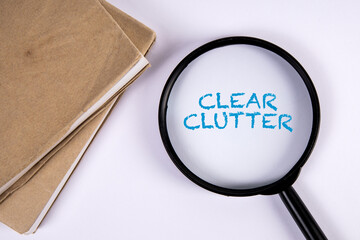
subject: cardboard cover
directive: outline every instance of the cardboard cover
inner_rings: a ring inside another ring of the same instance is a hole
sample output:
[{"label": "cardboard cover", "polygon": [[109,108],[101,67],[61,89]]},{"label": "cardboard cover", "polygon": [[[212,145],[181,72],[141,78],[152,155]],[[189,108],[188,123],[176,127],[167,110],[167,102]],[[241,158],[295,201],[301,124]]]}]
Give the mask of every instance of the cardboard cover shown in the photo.
[{"label": "cardboard cover", "polygon": [[[107,106],[101,109],[97,116],[83,124],[66,139],[62,143],[61,148],[55,149],[32,168],[23,181],[13,192],[17,190],[14,194],[9,196],[0,206],[0,220],[20,233],[31,233],[35,231],[48,210],[78,162],[113,106],[117,98]],[[116,8],[107,2],[101,2],[101,3],[138,48],[142,54],[146,53],[155,39],[155,33],[147,27]]]},{"label": "cardboard cover", "polygon": [[[126,34],[130,33],[130,40],[134,42],[141,53],[145,55],[148,50],[152,44],[155,38],[155,34],[152,30],[120,10],[115,7],[109,3],[105,1],[100,1],[107,12],[108,10],[110,14]],[[63,140],[44,157],[37,163],[26,173],[0,195],[0,203],[13,192],[20,188],[23,184],[27,182],[38,170],[44,164],[78,132],[83,128],[84,124],[82,124]],[[134,78],[126,84],[128,85],[136,78]],[[92,117],[93,118],[99,113],[95,113]],[[88,119],[89,122],[92,119]]]},{"label": "cardboard cover", "polygon": [[13,184],[51,150],[84,121],[106,103],[132,79],[147,66],[147,62],[114,20],[98,1],[92,0],[14,0],[10,1],[0,1],[0,153],[0,195]]}]

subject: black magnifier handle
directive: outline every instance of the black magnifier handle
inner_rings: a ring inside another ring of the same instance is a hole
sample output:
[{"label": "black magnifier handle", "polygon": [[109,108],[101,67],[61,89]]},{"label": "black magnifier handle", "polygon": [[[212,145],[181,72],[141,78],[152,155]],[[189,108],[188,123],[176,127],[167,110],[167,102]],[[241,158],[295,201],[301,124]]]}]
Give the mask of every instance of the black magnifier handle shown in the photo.
[{"label": "black magnifier handle", "polygon": [[279,193],[280,196],[293,218],[304,235],[308,240],[318,240],[327,239],[327,238],[311,214],[295,190],[291,185],[285,190]]}]

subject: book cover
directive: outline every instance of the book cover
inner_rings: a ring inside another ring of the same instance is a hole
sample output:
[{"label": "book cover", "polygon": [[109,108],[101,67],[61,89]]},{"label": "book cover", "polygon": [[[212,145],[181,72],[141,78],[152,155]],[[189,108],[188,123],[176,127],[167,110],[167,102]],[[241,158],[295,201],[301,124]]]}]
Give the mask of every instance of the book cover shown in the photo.
[{"label": "book cover", "polygon": [[[26,174],[22,177],[22,181],[16,189],[12,189],[12,195],[9,194],[3,198],[4,202],[0,204],[0,221],[9,226],[20,233],[33,233],[37,228],[70,176],[97,132],[106,118],[119,97],[118,96],[105,107],[101,109],[96,117],[83,123],[81,130],[72,132],[70,139],[59,149],[48,155],[39,162]],[[155,33],[149,28],[105,1],[101,1],[102,4],[129,37],[142,54],[145,54],[151,46],[155,39]]]},{"label": "book cover", "polygon": [[119,92],[126,87],[129,82],[149,64],[133,44],[115,21],[98,1],[90,0],[73,1],[69,0],[56,1],[52,0],[15,0],[15,1],[0,1],[0,141],[0,194],[6,190],[30,169],[52,149]]}]

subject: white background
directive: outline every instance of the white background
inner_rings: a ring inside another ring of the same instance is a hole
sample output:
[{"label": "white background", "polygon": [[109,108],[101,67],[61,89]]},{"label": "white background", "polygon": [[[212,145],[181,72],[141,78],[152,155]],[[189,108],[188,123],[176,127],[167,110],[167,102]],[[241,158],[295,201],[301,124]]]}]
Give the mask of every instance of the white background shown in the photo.
[{"label": "white background", "polygon": [[294,186],[329,239],[360,239],[360,192],[359,125],[360,55],[360,3],[356,1],[226,1],[195,1],[191,0],[173,1],[158,0],[138,1],[112,0],[114,5],[143,22],[156,31],[157,41],[149,53],[148,58],[152,65],[125,93],[85,155],[68,183],[35,234],[28,236],[22,236],[0,223],[0,239],[158,239],[303,239],[302,235],[278,196],[258,196],[242,198],[220,196],[202,189],[185,178],[172,163],[164,150],[158,130],[157,115],[159,99],[164,84],[172,70],[185,55],[202,44],[221,37],[236,35],[245,35],[263,38],[280,46],[292,54],[304,67],[312,78],[320,98],[322,121],[317,145]]}]

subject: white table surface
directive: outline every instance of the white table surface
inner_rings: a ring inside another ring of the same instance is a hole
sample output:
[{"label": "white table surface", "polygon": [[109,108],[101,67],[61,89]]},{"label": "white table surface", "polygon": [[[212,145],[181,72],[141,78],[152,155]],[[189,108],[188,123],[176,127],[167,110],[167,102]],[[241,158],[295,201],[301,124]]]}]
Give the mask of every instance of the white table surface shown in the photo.
[{"label": "white table surface", "polygon": [[155,30],[158,38],[147,57],[152,65],[126,92],[97,136],[35,235],[26,236],[21,235],[0,223],[0,239],[88,239],[250,239],[303,239],[303,236],[278,196],[226,197],[209,192],[192,183],[179,172],[168,156],[161,142],[157,119],[159,98],[164,84],[172,70],[185,55],[202,44],[221,37],[236,35],[244,35],[262,38],[277,44],[292,54],[304,67],[312,78],[320,99],[322,120],[318,140],[314,150],[294,186],[329,239],[360,239],[360,173],[359,141],[360,131],[360,66],[360,1],[272,1],[204,0],[198,1],[184,0],[180,1],[150,0],[145,1],[114,0],[110,2]]}]

